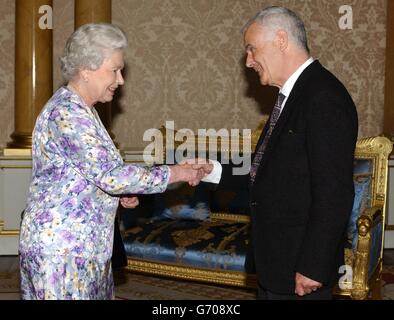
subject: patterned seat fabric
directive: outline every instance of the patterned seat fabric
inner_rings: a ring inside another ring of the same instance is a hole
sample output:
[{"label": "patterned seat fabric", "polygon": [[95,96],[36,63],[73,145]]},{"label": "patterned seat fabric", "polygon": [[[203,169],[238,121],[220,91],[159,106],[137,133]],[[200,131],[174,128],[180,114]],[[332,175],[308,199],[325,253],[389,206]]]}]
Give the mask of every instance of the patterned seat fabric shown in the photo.
[{"label": "patterned seat fabric", "polygon": [[150,222],[143,225],[128,229],[124,241],[127,254],[131,257],[157,262],[178,264],[183,266],[198,267],[225,270],[244,271],[245,254],[248,238],[248,224],[235,222],[223,221],[207,221],[178,220],[166,219],[158,221]]},{"label": "patterned seat fabric", "polygon": [[[247,190],[242,189],[240,184],[235,184],[228,188],[207,183],[201,183],[196,187],[190,187],[186,184],[177,185],[162,194],[151,195],[141,197],[146,198],[153,216],[144,224],[125,224],[126,233],[124,237],[125,248],[128,256],[134,258],[165,263],[172,263],[183,266],[206,268],[220,270],[244,271],[245,258],[249,239],[249,223],[222,219],[215,219],[210,216],[211,212],[222,212],[234,214],[246,214],[248,206],[248,195]],[[130,216],[134,213],[127,213],[122,216]]]},{"label": "patterned seat fabric", "polygon": [[[347,230],[347,255],[346,260],[351,264],[357,249],[358,238],[357,225],[357,220],[366,208],[371,208],[372,198],[371,200],[372,190],[373,162],[369,159],[356,159],[354,163],[354,181],[355,195],[353,207]],[[373,226],[372,231],[372,237],[368,272],[370,275],[377,265],[381,248],[382,240],[382,221]]]},{"label": "patterned seat fabric", "polygon": [[366,208],[370,208],[371,206],[372,164],[372,160],[354,160],[354,172],[353,179],[355,191],[355,194],[352,212],[350,218],[347,231],[347,239],[351,244],[352,251],[355,252],[357,247],[357,220],[360,215]]}]

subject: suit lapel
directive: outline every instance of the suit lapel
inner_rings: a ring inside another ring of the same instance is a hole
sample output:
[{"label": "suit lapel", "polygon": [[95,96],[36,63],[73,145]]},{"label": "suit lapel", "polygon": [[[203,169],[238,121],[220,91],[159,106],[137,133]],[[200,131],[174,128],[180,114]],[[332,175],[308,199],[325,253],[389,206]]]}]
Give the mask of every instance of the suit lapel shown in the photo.
[{"label": "suit lapel", "polygon": [[[301,94],[304,86],[311,74],[313,74],[316,69],[321,67],[320,63],[316,60],[305,69],[297,80],[287,100],[284,108],[275,126],[271,136],[269,140],[259,166],[257,170],[256,177],[259,174],[260,168],[264,167],[267,160],[274,149],[286,123],[291,116],[293,112],[300,104],[299,98],[301,98]],[[262,141],[263,133],[259,140],[259,145]],[[265,134],[267,130],[267,125],[266,125],[263,132]]]}]

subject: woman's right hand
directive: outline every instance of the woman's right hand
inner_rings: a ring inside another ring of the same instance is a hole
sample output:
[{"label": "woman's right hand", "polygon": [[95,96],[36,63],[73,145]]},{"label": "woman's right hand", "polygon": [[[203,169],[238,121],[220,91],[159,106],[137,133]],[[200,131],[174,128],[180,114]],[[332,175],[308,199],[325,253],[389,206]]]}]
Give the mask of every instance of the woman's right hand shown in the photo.
[{"label": "woman's right hand", "polygon": [[174,165],[170,167],[171,172],[170,177],[169,184],[182,181],[183,182],[187,182],[192,186],[197,186],[200,182],[205,176],[206,174],[204,170],[200,168],[193,168],[192,166],[188,165]]},{"label": "woman's right hand", "polygon": [[120,204],[125,208],[134,208],[138,206],[139,204],[139,202],[138,197],[134,196],[128,197],[129,196],[124,196],[120,198]]}]

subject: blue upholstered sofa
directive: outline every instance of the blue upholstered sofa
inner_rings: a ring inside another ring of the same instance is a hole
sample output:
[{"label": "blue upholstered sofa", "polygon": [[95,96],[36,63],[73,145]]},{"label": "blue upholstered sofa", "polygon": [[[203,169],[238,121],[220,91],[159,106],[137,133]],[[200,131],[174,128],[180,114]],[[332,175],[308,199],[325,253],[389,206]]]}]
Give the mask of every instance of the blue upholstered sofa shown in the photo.
[{"label": "blue upholstered sofa", "polygon": [[[237,182],[229,189],[216,188],[206,183],[201,183],[198,187],[192,188],[185,185],[174,186],[172,190],[160,195],[140,196],[141,206],[122,214],[123,237],[128,258],[128,270],[159,275],[229,285],[254,287],[255,283],[253,268],[246,260],[249,237],[249,225],[247,193]],[[387,161],[393,145],[388,139],[381,137],[361,139],[357,143],[354,169],[355,201],[347,232],[345,255],[346,267],[339,272],[343,274],[334,294],[348,296],[354,299],[364,299],[370,297],[379,298],[383,243],[387,178]]]},{"label": "blue upholstered sofa", "polygon": [[180,278],[240,286],[248,285],[254,286],[254,275],[246,276],[244,268],[249,238],[249,219],[247,211],[248,203],[246,191],[236,184],[232,189],[223,189],[211,184],[202,182],[196,187],[191,187],[186,184],[179,184],[162,194],[140,196],[141,205],[135,209],[127,210],[121,214],[124,233],[124,241],[126,252],[128,256],[128,269],[162,275],[174,276]]}]

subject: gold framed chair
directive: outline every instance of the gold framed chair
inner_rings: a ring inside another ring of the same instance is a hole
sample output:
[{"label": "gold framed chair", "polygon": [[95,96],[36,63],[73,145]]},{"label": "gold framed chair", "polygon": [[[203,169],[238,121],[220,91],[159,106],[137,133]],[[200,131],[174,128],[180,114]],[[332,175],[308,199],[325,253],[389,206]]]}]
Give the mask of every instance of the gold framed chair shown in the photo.
[{"label": "gold framed chair", "polygon": [[[345,261],[347,268],[345,273],[334,290],[334,294],[339,297],[344,296],[353,299],[381,299],[381,276],[383,260],[383,254],[385,223],[385,216],[387,196],[388,164],[388,159],[393,147],[392,141],[384,137],[358,139],[355,152],[355,172],[354,174],[356,193],[355,201],[360,200],[360,206],[352,209],[357,215],[353,217],[354,221],[350,221],[349,227],[354,223],[354,227],[355,233],[352,240],[348,236],[348,241],[352,241],[351,247],[345,249]],[[368,183],[368,192],[357,198],[357,184],[361,178]],[[363,166],[362,161],[364,165],[369,163],[368,170],[362,169],[363,172],[357,172],[357,165]],[[359,209],[358,213],[355,209]]]}]

